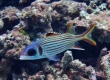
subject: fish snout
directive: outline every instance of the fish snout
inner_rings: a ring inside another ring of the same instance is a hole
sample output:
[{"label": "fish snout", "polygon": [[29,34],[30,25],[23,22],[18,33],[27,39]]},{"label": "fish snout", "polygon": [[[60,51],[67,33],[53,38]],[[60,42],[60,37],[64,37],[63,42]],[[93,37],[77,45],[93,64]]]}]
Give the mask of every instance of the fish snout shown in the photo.
[{"label": "fish snout", "polygon": [[35,60],[35,57],[33,56],[23,56],[21,55],[19,59],[22,60]]}]

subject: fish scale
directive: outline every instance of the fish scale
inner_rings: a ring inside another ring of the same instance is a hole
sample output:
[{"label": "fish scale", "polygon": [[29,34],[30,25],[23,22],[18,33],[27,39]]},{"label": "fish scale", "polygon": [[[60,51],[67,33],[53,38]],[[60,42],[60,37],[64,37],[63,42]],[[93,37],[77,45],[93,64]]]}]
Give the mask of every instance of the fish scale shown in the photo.
[{"label": "fish scale", "polygon": [[65,40],[61,40],[48,43],[44,44],[41,45],[46,47],[47,45],[47,47],[50,46],[54,46],[63,45],[67,43],[67,42],[71,42],[73,40],[71,39],[63,39]]},{"label": "fish scale", "polygon": [[[70,37],[70,36],[67,36],[65,37],[65,36],[61,37],[58,36],[54,39],[50,41],[50,38],[47,38],[47,40],[44,39],[39,39],[38,43],[39,42],[39,44],[41,44],[42,48],[43,48],[45,53],[48,53],[48,54],[54,54],[54,53],[59,51],[59,52],[63,52],[65,49],[71,48],[71,46],[73,46],[72,42],[73,43],[74,39],[73,39],[73,36]],[[53,37],[50,37],[53,38]],[[58,40],[56,41],[56,40]],[[45,42],[47,42],[45,43]],[[70,45],[72,45],[70,46]],[[61,36],[61,35],[60,35]],[[60,38],[60,39],[59,38]],[[43,43],[42,43],[43,42]],[[60,50],[60,51],[59,50]]]},{"label": "fish scale", "polygon": [[72,34],[68,33],[69,34],[63,34],[56,36],[46,37],[48,38],[43,38],[42,43],[41,41],[42,44],[47,43],[51,43],[49,42],[59,40],[63,39],[68,38],[72,39],[73,38]]},{"label": "fish scale", "polygon": [[[49,44],[49,43],[42,45],[42,46],[48,50],[49,49],[50,50],[64,45],[72,42],[70,41],[65,41],[67,40],[63,41],[51,42],[54,44]],[[68,45],[66,45],[66,46],[67,46]]]},{"label": "fish scale", "polygon": [[73,44],[66,44],[68,45],[64,45],[57,48],[57,47],[52,50],[53,49],[47,50],[48,49],[44,50],[50,55],[51,53],[51,55],[59,52],[60,53],[68,49],[70,49]]},{"label": "fish scale", "polygon": [[[43,48],[44,48],[45,51],[49,54],[51,54],[55,51],[59,51],[60,50],[60,52],[64,52],[62,51],[64,50],[72,47],[73,45],[74,40],[75,39],[71,38],[67,37],[69,38],[65,37],[67,38],[66,40],[64,36],[61,41],[61,39],[59,40],[47,43],[43,43],[45,44],[41,43]],[[65,47],[66,45],[66,49]],[[73,36],[72,35],[72,37],[73,37]],[[57,38],[57,37],[56,36],[56,38]],[[49,41],[49,40],[48,39],[48,41]],[[43,40],[43,42],[44,42],[44,41]],[[70,45],[71,45],[71,46],[70,47]],[[58,49],[59,49],[59,50],[58,50]],[[63,50],[62,50],[62,49],[63,49]]]}]

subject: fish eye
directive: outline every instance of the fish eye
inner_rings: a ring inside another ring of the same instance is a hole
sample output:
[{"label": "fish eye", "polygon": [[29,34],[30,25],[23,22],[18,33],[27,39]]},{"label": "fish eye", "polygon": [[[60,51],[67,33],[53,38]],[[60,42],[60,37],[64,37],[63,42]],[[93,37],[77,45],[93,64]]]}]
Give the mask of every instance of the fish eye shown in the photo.
[{"label": "fish eye", "polygon": [[33,56],[36,55],[36,50],[32,48],[30,49],[28,49],[27,53],[29,56]]}]

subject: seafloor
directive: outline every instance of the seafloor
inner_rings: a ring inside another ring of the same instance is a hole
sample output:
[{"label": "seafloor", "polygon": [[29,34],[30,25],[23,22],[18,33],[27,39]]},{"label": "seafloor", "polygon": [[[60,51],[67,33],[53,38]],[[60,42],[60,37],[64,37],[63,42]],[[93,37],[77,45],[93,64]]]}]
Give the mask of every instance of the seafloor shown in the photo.
[{"label": "seafloor", "polygon": [[[110,80],[110,26],[110,0],[60,0],[62,1],[56,0],[0,0],[0,80]],[[95,23],[96,27],[91,35],[92,38],[96,41],[97,45],[98,46],[93,46],[90,44],[84,41],[79,41],[79,45],[86,50],[71,50],[65,51],[62,53],[58,54],[58,57],[62,60],[60,61],[51,61],[47,59],[29,60],[19,60],[19,57],[26,46],[30,44],[30,43],[38,38],[46,37],[45,36],[47,33],[54,32],[62,34],[66,32],[68,23],[72,22],[74,28],[75,34],[80,34],[87,30],[90,26],[91,25]]]}]

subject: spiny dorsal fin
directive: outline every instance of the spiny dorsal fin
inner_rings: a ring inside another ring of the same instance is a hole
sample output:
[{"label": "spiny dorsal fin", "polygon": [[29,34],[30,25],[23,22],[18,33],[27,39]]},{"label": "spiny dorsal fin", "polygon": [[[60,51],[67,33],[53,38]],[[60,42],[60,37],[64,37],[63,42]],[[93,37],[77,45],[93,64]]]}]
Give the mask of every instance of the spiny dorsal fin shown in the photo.
[{"label": "spiny dorsal fin", "polygon": [[56,36],[61,34],[59,33],[53,32],[55,33],[48,33],[46,34],[47,38],[49,36]]}]

